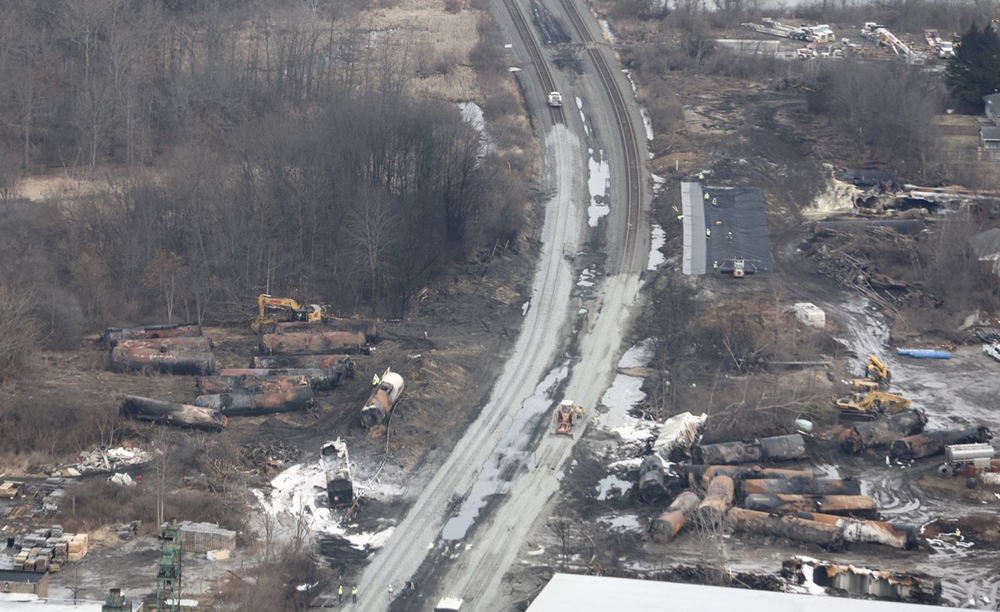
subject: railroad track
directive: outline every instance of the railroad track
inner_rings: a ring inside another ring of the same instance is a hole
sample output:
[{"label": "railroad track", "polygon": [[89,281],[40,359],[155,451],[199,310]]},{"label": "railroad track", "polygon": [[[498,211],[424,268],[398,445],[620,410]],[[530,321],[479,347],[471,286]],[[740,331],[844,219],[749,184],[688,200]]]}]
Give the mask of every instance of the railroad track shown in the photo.
[{"label": "railroad track", "polygon": [[[532,34],[528,23],[517,6],[515,0],[504,0],[504,4],[513,21],[519,36],[527,49],[531,58],[531,62],[535,67],[539,76],[543,89],[546,95],[550,92],[557,91],[550,70],[541,53],[541,49]],[[553,123],[565,124],[565,115],[562,107],[549,107],[550,116]]]},{"label": "railroad track", "polygon": [[[621,141],[625,164],[626,191],[624,204],[627,208],[622,257],[619,263],[618,275],[631,271],[636,263],[638,235],[641,210],[641,186],[644,179],[639,149],[634,130],[628,118],[628,109],[627,102],[604,55],[601,53],[599,41],[595,40],[580,15],[573,0],[560,0],[561,4],[586,48],[588,54],[596,68],[613,107],[615,121]],[[504,0],[509,3],[513,0]]]}]

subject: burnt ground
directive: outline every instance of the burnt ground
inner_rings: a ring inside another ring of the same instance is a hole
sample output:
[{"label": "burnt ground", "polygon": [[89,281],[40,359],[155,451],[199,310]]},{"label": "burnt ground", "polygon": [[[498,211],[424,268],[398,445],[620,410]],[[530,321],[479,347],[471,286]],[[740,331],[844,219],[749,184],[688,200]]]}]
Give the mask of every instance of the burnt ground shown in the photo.
[{"label": "burnt ground", "polygon": [[[118,407],[127,393],[187,403],[197,395],[195,377],[107,372],[107,351],[88,339],[77,351],[37,354],[14,385],[5,389],[15,407],[42,406],[67,425],[54,428],[48,452],[12,458],[4,463],[5,477],[43,477],[55,472],[59,463],[72,463],[77,453],[94,449],[73,439],[74,411],[94,411],[119,429],[115,441],[141,448],[164,447],[168,462],[168,496],[194,488],[226,498],[250,500],[246,487],[269,491],[269,481],[289,465],[317,465],[319,447],[338,436],[348,441],[356,482],[396,482],[399,488],[394,494],[363,499],[352,513],[348,533],[373,532],[393,523],[406,509],[405,501],[475,417],[517,332],[529,283],[533,246],[525,243],[453,268],[446,278],[415,297],[410,315],[404,321],[379,321],[380,341],[369,355],[355,356],[357,377],[318,395],[314,411],[230,419],[228,430],[215,435],[116,419]],[[52,593],[101,599],[109,586],[123,586],[132,594],[155,592],[156,531],[149,519],[143,526],[143,536],[123,543],[97,518],[74,522],[72,510],[64,507],[62,514],[0,520],[6,534],[60,522],[74,523],[91,533],[91,551],[80,564],[70,564],[51,580]],[[263,547],[252,517],[260,512],[248,510],[222,519],[222,526],[240,530],[241,547],[231,561],[211,564],[191,554],[184,557],[202,578],[186,586],[187,595],[210,598],[227,576],[227,570],[245,567]],[[370,392],[372,375],[390,368],[402,374],[407,385],[388,425],[365,430],[359,421],[360,408]],[[319,566],[327,568],[327,575],[348,576],[358,571],[372,549],[346,541],[342,535],[331,534],[316,538]],[[218,367],[247,367],[259,340],[246,326],[230,328],[205,328],[205,334],[212,339]],[[279,449],[266,466],[267,452],[251,460],[245,454],[223,470],[212,470],[212,451],[231,459],[239,447]],[[150,478],[155,465],[133,467],[127,471]],[[83,477],[82,481],[103,480],[102,475]]]}]

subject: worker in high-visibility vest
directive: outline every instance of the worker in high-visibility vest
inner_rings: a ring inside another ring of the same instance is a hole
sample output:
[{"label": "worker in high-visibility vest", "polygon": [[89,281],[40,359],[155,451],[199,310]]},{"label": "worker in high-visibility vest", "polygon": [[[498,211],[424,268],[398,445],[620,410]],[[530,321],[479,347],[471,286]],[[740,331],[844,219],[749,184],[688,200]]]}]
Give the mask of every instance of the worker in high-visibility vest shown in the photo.
[{"label": "worker in high-visibility vest", "polygon": [[709,237],[711,236],[711,230],[710,228],[706,228],[706,236]]},{"label": "worker in high-visibility vest", "polygon": [[380,382],[380,378],[378,374],[376,373],[373,377],[372,383],[374,388],[378,386]]},{"label": "worker in high-visibility vest", "polygon": [[704,180],[704,175],[703,173],[699,173],[697,178],[698,178],[699,182],[700,181]]},{"label": "worker in high-visibility vest", "polygon": [[707,201],[711,198],[710,197],[708,193],[706,193],[708,192],[704,193],[704,200]]}]

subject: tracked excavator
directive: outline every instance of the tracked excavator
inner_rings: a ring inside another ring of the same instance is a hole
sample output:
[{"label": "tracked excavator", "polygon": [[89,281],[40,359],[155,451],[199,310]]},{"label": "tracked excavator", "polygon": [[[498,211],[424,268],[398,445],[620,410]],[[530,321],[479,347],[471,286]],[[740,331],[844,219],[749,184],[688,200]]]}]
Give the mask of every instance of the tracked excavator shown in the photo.
[{"label": "tracked excavator", "polygon": [[268,331],[278,322],[292,321],[311,322],[319,322],[323,320],[323,308],[318,304],[308,304],[302,308],[294,299],[277,297],[262,293],[258,298],[258,316],[252,325],[255,332]]},{"label": "tracked excavator", "polygon": [[883,414],[893,414],[903,411],[912,404],[912,400],[896,395],[880,391],[872,391],[867,393],[857,392],[843,398],[835,399],[836,406],[841,410],[840,415],[842,420],[872,420]]}]

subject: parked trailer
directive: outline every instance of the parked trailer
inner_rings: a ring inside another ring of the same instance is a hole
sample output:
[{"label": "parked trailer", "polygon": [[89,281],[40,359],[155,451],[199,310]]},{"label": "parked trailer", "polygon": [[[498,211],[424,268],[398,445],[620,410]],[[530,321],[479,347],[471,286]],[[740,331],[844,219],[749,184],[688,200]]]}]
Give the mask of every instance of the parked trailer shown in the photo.
[{"label": "parked trailer", "polygon": [[651,537],[655,542],[663,543],[672,540],[683,527],[688,519],[702,501],[694,491],[687,490],[678,495],[668,507],[666,511],[655,518],[651,525]]},{"label": "parked trailer", "polygon": [[360,353],[367,350],[364,334],[359,332],[348,332],[330,331],[332,332],[277,334],[266,334],[262,337],[261,348],[262,354],[297,355],[312,355],[341,353],[346,354]]},{"label": "parked trailer", "polygon": [[361,420],[364,427],[369,428],[384,422],[400,399],[404,386],[404,382],[402,376],[387,369],[382,376],[380,382],[369,397],[361,411]]},{"label": "parked trailer", "polygon": [[216,409],[208,408],[127,395],[120,408],[120,413],[124,416],[144,421],[179,426],[185,426],[210,431],[222,431],[228,424],[228,418]]},{"label": "parked trailer", "polygon": [[218,373],[222,377],[256,376],[261,377],[304,377],[315,390],[328,390],[334,388],[346,373],[345,368],[341,367],[333,368],[299,368],[277,369],[223,369]]}]

